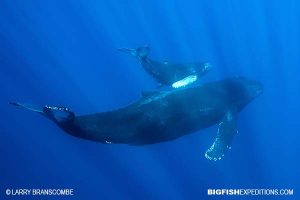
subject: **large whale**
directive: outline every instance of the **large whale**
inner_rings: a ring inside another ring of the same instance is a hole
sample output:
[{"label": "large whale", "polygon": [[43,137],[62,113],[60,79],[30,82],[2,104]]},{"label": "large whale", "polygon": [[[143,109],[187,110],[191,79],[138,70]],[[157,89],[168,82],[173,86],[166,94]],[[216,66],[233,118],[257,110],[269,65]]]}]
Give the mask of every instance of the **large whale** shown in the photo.
[{"label": "large whale", "polygon": [[135,49],[129,48],[120,48],[119,50],[130,54],[137,58],[140,62],[143,68],[154,78],[162,85],[170,86],[174,88],[178,88],[186,86],[196,81],[210,70],[211,67],[209,63],[203,63],[199,62],[191,63],[176,64],[172,64],[166,61],[164,62],[160,62],[149,58],[148,55],[150,50],[148,46],[143,46]]},{"label": "large whale", "polygon": [[217,124],[218,130],[214,141],[210,148],[205,153],[206,158],[213,160],[218,160],[222,158],[227,149],[230,149],[233,137],[237,132],[236,126],[238,113],[250,102],[263,92],[263,87],[261,83],[241,77],[235,77],[219,81],[212,82],[199,86],[161,92],[143,97],[130,105],[116,110],[100,113],[77,116],[69,109],[65,107],[55,106],[51,106],[37,107],[19,103],[10,103],[16,106],[20,106],[39,113],[54,121],[61,129],[74,136],[85,139],[110,144],[114,143],[136,145],[143,145],[169,141],[211,126]]}]

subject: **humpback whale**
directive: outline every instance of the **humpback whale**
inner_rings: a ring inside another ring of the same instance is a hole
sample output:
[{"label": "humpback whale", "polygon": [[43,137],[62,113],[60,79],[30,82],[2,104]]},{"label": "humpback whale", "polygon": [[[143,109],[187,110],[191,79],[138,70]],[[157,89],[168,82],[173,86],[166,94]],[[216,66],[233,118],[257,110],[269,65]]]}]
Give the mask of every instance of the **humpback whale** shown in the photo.
[{"label": "humpback whale", "polygon": [[171,64],[167,61],[163,62],[159,62],[151,59],[148,56],[150,49],[148,46],[145,46],[134,49],[128,48],[120,48],[119,50],[130,54],[137,58],[140,62],[143,68],[155,79],[162,85],[172,86],[174,88],[178,88],[186,86],[194,82],[205,74],[210,70],[211,66],[209,63],[200,63],[200,62],[180,64]]},{"label": "humpback whale", "polygon": [[25,104],[13,102],[11,104],[16,106],[20,106],[32,111],[40,113],[54,122],[62,129],[66,132],[77,137],[102,143],[113,144],[144,145],[168,141],[190,134],[214,125],[218,125],[218,130],[213,143],[205,153],[205,157],[211,160],[220,160],[231,146],[232,141],[237,132],[237,115],[245,106],[262,93],[263,87],[261,83],[241,77],[234,77],[218,81],[208,83],[198,86],[182,88],[175,90],[157,92],[151,95],[142,97],[137,101],[125,107],[110,111],[92,114],[82,115],[75,115],[69,108],[58,106],[47,106],[41,107]]}]

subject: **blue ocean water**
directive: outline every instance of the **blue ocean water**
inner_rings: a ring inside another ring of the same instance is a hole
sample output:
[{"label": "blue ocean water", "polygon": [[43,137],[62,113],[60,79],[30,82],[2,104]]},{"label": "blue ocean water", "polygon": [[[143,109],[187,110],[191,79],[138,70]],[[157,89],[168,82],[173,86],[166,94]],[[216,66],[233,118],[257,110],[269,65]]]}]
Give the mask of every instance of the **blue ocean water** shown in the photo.
[{"label": "blue ocean water", "polygon": [[[188,0],[184,1],[176,0],[129,1],[119,0],[100,1],[92,0],[62,1],[0,0],[0,63],[1,67],[0,80],[1,135],[0,144],[0,191],[1,199],[20,199],[20,197],[5,195],[5,188],[74,188],[73,199],[212,199],[207,194],[208,188],[294,188],[294,196],[280,198],[285,199],[299,199],[300,173],[299,155],[300,71],[300,2],[295,0],[280,1],[260,0],[245,1],[231,0]],[[260,81],[264,84],[264,93],[250,104],[240,113],[238,123],[239,133],[235,138],[231,149],[221,161],[213,162],[205,159],[204,152],[211,145],[218,127],[212,127],[170,142],[139,147],[123,145],[105,145],[78,139],[66,134],[50,121],[36,114],[10,106],[8,101],[18,101],[41,105],[64,105],[81,114],[105,111],[125,106],[139,98],[142,91],[155,89],[158,85],[141,67],[134,58],[117,51],[118,47],[136,47],[147,43],[151,49],[151,57],[161,60],[167,59],[174,62],[206,61],[211,63],[213,68],[200,82],[204,83],[237,75],[241,75]],[[223,199],[233,199],[227,196]],[[267,197],[271,199],[281,197]]]}]

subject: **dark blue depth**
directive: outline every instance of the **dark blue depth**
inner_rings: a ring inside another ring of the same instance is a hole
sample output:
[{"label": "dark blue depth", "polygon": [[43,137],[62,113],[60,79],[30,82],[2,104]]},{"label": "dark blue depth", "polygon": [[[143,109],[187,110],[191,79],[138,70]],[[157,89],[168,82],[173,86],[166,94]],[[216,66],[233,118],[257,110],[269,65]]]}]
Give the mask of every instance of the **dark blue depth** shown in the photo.
[{"label": "dark blue depth", "polygon": [[[74,188],[75,194],[72,199],[202,199],[208,199],[207,188],[293,188],[295,195],[285,199],[299,198],[300,174],[299,154],[300,74],[300,2],[296,0],[277,1],[257,0],[248,1],[226,0],[221,1],[213,0],[172,0],[131,1],[117,0],[102,1],[90,0],[66,1],[0,0],[0,7],[0,102],[1,116],[0,131],[1,135],[0,144],[0,199],[8,198],[5,194],[5,188]],[[213,127],[171,142],[139,147],[123,145],[105,145],[78,139],[66,134],[47,119],[35,114],[8,105],[8,101],[18,101],[42,105],[61,105],[69,107],[77,113],[81,114],[105,111],[124,106],[139,98],[141,92],[155,89],[157,84],[141,67],[135,59],[116,50],[121,47],[136,47],[147,43],[151,48],[151,58],[173,62],[203,61],[212,63],[212,70],[203,77],[201,83],[237,75],[241,75],[263,82],[265,91],[240,114],[238,123],[239,133],[235,138],[231,149],[220,162],[213,162],[205,159],[204,154],[212,143],[218,127]]]}]

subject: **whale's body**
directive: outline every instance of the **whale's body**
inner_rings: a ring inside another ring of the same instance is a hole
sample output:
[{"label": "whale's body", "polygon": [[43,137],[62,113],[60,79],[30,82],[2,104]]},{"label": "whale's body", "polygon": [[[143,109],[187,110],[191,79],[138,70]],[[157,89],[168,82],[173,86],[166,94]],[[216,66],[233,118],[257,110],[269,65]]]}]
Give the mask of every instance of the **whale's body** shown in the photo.
[{"label": "whale's body", "polygon": [[[215,160],[219,159],[223,156],[226,149],[230,148],[232,139],[236,132],[236,123],[237,113],[241,111],[246,105],[262,92],[262,85],[255,81],[251,81],[240,77],[228,79],[209,83],[199,86],[156,93],[142,98],[128,106],[123,108],[107,112],[77,116],[66,108],[46,106],[39,112],[51,119],[61,128],[65,131],[74,136],[103,143],[116,143],[136,145],[141,145],[157,143],[172,140],[180,137],[214,125],[219,124],[218,134],[212,146],[206,153],[207,158]],[[15,103],[15,105],[23,105]]]}]

